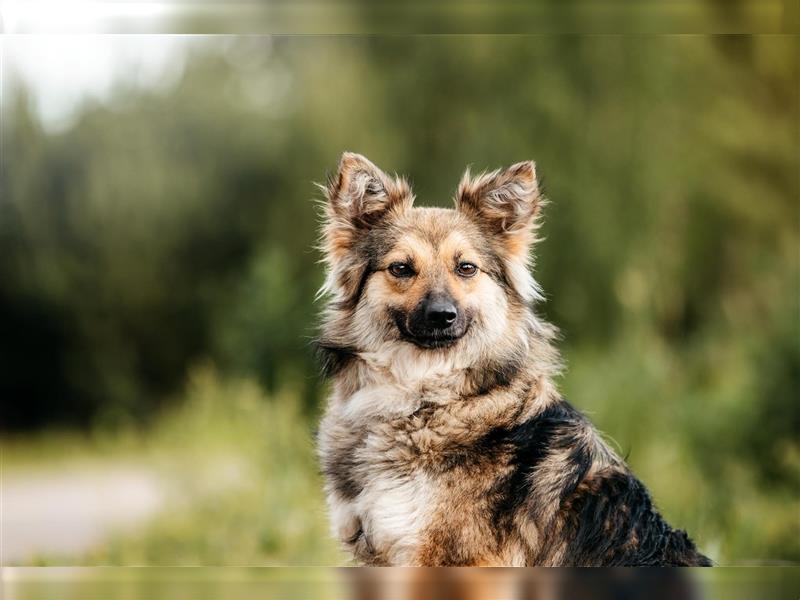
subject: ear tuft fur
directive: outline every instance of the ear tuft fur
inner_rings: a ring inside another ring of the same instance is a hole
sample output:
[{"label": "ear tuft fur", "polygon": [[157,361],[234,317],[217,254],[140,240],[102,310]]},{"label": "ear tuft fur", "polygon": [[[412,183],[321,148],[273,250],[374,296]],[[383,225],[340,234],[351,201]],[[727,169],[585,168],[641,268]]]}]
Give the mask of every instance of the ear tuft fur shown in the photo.
[{"label": "ear tuft fur", "polygon": [[368,228],[375,224],[389,210],[408,207],[413,201],[408,184],[401,178],[389,176],[363,156],[355,153],[345,152],[341,158],[337,174],[329,179],[325,192],[329,207],[329,216],[331,221],[338,220],[344,221],[353,228]]},{"label": "ear tuft fur", "polygon": [[497,170],[472,177],[468,168],[459,186],[456,198],[456,205],[459,210],[479,220],[495,233],[515,233],[529,228],[533,225],[541,204],[541,199],[536,174],[535,165],[532,160],[515,164],[505,170]]}]

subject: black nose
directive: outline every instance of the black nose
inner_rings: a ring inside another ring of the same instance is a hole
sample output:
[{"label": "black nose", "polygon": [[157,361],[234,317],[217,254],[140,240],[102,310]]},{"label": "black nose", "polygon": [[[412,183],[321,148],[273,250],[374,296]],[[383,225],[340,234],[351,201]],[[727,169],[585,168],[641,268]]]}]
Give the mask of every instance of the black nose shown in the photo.
[{"label": "black nose", "polygon": [[454,323],[457,317],[457,311],[456,307],[452,301],[448,299],[433,299],[427,303],[425,310],[425,319],[428,326],[432,328],[445,329]]}]

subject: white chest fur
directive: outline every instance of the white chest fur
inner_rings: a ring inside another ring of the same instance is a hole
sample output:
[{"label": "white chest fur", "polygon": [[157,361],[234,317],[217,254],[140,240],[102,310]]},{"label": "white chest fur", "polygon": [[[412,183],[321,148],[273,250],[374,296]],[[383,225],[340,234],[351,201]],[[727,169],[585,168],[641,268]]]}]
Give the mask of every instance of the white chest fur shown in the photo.
[{"label": "white chest fur", "polygon": [[355,472],[348,474],[358,481],[358,492],[354,497],[344,498],[329,481],[328,500],[333,533],[343,541],[355,539],[360,529],[371,547],[384,560],[392,564],[412,564],[421,535],[427,525],[434,500],[434,485],[429,476],[419,467],[404,458],[404,452],[394,452],[391,445],[393,441],[384,430],[369,432],[346,460]]},{"label": "white chest fur", "polygon": [[[401,421],[413,414],[423,402],[446,403],[454,393],[451,369],[447,380],[438,382],[431,370],[445,370],[452,365],[428,365],[423,372],[399,374],[378,369],[358,391],[331,404],[321,430],[322,449],[340,447],[341,441],[352,433],[359,438],[359,443],[349,451],[345,463],[358,474],[360,492],[353,498],[345,499],[329,485],[328,501],[334,532],[342,541],[353,538],[360,528],[377,553],[392,564],[412,564],[435,501],[435,484],[424,470],[414,463],[413,452],[407,451],[408,432],[394,431],[389,423]],[[403,365],[403,361],[394,361],[394,365]],[[365,432],[359,437],[355,432]]]},{"label": "white chest fur", "polygon": [[409,564],[413,562],[415,552],[420,542],[420,535],[425,528],[431,511],[432,493],[430,480],[423,472],[413,472],[405,476],[394,476],[388,473],[383,473],[370,480],[354,502],[355,511],[361,520],[363,529],[373,547],[389,560],[390,564]]}]

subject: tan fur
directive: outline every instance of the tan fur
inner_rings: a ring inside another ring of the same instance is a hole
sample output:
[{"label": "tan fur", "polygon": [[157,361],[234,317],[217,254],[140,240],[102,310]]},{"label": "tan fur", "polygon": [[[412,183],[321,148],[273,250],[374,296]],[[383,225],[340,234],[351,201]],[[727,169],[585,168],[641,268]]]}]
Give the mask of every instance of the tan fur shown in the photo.
[{"label": "tan fur", "polygon": [[[381,565],[497,565],[560,564],[565,547],[553,537],[565,524],[558,496],[568,475],[568,449],[549,450],[532,472],[532,495],[545,505],[501,507],[499,486],[517,468],[512,448],[499,447],[485,455],[475,450],[492,432],[509,430],[534,418],[560,400],[552,379],[559,369],[558,354],[551,344],[556,330],[539,319],[530,306],[540,295],[530,272],[530,248],[535,240],[542,201],[532,161],[473,177],[467,171],[455,195],[456,210],[412,207],[413,194],[403,180],[387,176],[365,158],[345,153],[337,174],[328,185],[323,247],[329,274],[324,289],[330,299],[323,316],[321,344],[342,360],[333,375],[331,392],[319,432],[319,453],[326,476],[326,490],[334,535],[363,563]],[[410,313],[431,290],[444,289],[472,319],[468,332],[450,347],[425,349],[405,340],[389,315]],[[589,425],[578,435],[595,462],[587,477],[602,469],[621,468],[622,463]],[[413,263],[416,273],[412,279],[397,278],[387,270],[396,261]],[[475,277],[459,276],[456,266],[465,260],[478,266]],[[538,519],[526,516],[535,509]]]},{"label": "tan fur", "polygon": [[[346,541],[368,529],[369,545],[351,541],[351,548],[366,562],[380,564],[439,564],[445,559],[441,551],[454,543],[469,548],[472,562],[483,564],[522,564],[530,550],[521,539],[496,548],[482,514],[487,508],[475,499],[487,495],[503,464],[470,465],[468,472],[456,467],[433,477],[440,459],[459,445],[472,443],[490,428],[528,418],[551,400],[553,389],[549,379],[556,369],[556,353],[548,346],[552,330],[535,319],[524,306],[533,283],[524,279],[516,301],[485,273],[488,251],[527,270],[527,255],[539,202],[532,163],[521,163],[505,173],[497,172],[462,181],[457,197],[458,211],[410,208],[412,196],[401,180],[389,178],[364,158],[345,153],[338,174],[329,185],[325,249],[329,270],[328,291],[340,299],[352,291],[356,277],[342,268],[344,263],[355,269],[362,261],[351,256],[360,231],[369,227],[369,219],[379,213],[392,222],[397,236],[376,267],[377,272],[366,284],[358,305],[347,311],[332,310],[327,313],[327,332],[346,346],[358,348],[358,360],[337,376],[320,431],[320,454],[324,457],[343,452],[365,472],[367,483],[356,500],[344,499],[329,482],[328,493],[335,535]],[[447,350],[422,350],[396,338],[390,330],[376,336],[372,322],[388,304],[409,312],[432,287],[445,287],[465,310],[476,311],[475,334]],[[508,361],[510,356],[526,361],[526,373],[514,387],[472,397],[478,387],[471,369],[490,360]],[[412,262],[420,274],[412,280],[397,279],[386,271],[397,260]],[[471,279],[457,276],[452,268],[461,259],[477,264],[480,274]],[[510,193],[525,196],[515,222],[503,214],[502,204],[511,202]],[[481,230],[488,227],[502,238],[488,237]],[[424,503],[422,514],[407,506]],[[472,240],[481,240],[483,248],[476,248]],[[381,504],[398,503],[382,511]],[[487,196],[492,202],[480,209]]]}]

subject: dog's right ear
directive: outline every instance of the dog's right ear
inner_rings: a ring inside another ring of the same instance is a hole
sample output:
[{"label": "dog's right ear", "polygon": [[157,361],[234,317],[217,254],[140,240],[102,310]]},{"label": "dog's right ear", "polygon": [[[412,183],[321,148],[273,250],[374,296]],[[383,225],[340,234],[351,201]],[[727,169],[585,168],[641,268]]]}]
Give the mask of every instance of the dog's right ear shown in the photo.
[{"label": "dog's right ear", "polygon": [[368,258],[355,250],[357,243],[368,230],[390,215],[410,208],[414,199],[408,184],[402,178],[389,176],[363,156],[345,151],[341,158],[337,173],[329,178],[326,186],[321,186],[326,198],[321,249],[327,266],[327,276],[319,295],[330,293],[344,306],[357,298],[359,286],[369,268]]},{"label": "dog's right ear", "polygon": [[389,176],[363,156],[355,153],[345,152],[341,158],[337,174],[330,177],[327,184],[323,189],[326,197],[325,250],[330,256],[336,256],[351,250],[353,243],[363,231],[372,227],[392,211],[404,210],[413,204],[413,197],[407,183],[401,178]]}]

